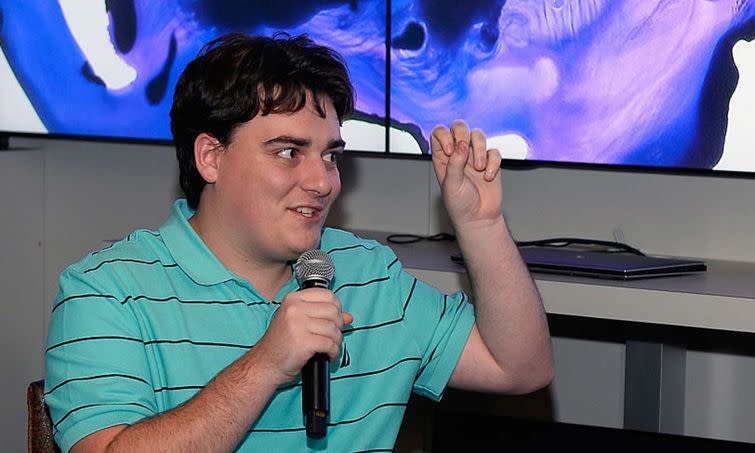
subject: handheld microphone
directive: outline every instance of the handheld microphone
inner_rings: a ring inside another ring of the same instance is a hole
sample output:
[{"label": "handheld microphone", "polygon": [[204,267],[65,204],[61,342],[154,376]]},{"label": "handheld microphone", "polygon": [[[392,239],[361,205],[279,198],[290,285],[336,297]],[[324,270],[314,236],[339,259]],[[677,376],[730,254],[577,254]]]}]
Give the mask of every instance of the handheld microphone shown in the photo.
[{"label": "handheld microphone", "polygon": [[[329,359],[326,353],[316,353],[307,363],[302,370],[302,407],[305,418],[305,425],[307,436],[314,438],[323,438],[326,434],[330,403],[330,386]],[[334,267],[329,255],[319,249],[313,249],[302,254],[296,262],[296,277],[301,289],[316,287],[328,289],[334,274]]]}]

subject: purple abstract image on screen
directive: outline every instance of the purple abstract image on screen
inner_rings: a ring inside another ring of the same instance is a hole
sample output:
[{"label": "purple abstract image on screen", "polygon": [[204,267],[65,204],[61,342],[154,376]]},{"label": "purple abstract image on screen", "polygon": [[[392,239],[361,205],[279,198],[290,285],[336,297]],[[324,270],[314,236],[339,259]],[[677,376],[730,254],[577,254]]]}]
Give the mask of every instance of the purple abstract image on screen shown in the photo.
[{"label": "purple abstract image on screen", "polygon": [[[714,168],[724,152],[733,93],[742,83],[731,52],[735,44],[755,38],[755,0],[415,0],[392,0],[388,19],[387,3],[374,0],[225,1],[201,0],[5,0],[0,7],[0,44],[11,68],[39,118],[49,133],[122,138],[170,139],[168,114],[175,82],[184,66],[208,40],[231,30],[263,35],[279,31],[306,33],[319,43],[336,48],[346,58],[357,93],[357,120],[375,126],[360,150],[384,151],[380,127],[389,113],[392,129],[390,152],[429,152],[427,142],[432,127],[461,118],[486,131],[493,145],[501,145],[504,157],[547,161],[699,168]],[[386,94],[386,26],[390,25],[390,92]],[[747,171],[755,171],[755,163],[748,161]],[[386,113],[386,95],[391,109]]]},{"label": "purple abstract image on screen", "polygon": [[526,158],[534,160],[712,168],[722,154],[729,101],[737,81],[737,71],[730,57],[733,44],[740,39],[751,41],[755,33],[755,6],[748,0],[469,0],[461,3],[453,0],[396,0],[392,2],[391,93],[390,116],[398,124],[415,125],[421,141],[426,141],[433,126],[462,118],[486,131],[488,136],[511,135],[520,138],[526,149]]},{"label": "purple abstract image on screen", "polygon": [[[232,31],[269,35],[277,31],[286,31],[293,35],[305,33],[318,42],[333,47],[345,57],[353,79],[357,81],[357,108],[359,118],[383,124],[385,115],[385,34],[386,8],[378,2],[363,2],[327,0],[280,1],[140,0],[83,1],[11,0],[0,6],[2,48],[14,73],[44,125],[50,133],[144,139],[170,139],[169,112],[174,87],[182,69],[197,53],[203,44],[222,33]],[[384,144],[378,143],[375,150],[384,150]]]}]

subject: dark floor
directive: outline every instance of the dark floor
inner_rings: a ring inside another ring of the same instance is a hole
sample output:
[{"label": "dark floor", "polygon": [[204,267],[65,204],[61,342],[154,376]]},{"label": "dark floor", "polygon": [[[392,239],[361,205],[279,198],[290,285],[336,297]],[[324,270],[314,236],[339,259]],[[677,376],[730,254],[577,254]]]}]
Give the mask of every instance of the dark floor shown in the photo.
[{"label": "dark floor", "polygon": [[746,452],[755,452],[755,444],[751,444],[690,437],[570,424],[524,420],[501,416],[481,416],[464,413],[443,412],[438,411],[435,415],[432,443],[432,452],[533,452],[577,449],[581,452],[598,452],[619,453],[623,452],[648,453],[657,451],[672,452],[700,451],[713,453]]}]

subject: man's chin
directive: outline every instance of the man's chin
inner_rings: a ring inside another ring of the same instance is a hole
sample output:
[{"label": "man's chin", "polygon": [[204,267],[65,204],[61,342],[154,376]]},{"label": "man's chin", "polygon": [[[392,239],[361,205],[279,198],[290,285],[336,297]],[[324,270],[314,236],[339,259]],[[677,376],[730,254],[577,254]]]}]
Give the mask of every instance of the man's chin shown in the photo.
[{"label": "man's chin", "polygon": [[320,236],[319,231],[316,236],[309,239],[310,240],[302,241],[297,244],[295,248],[294,253],[296,253],[296,258],[305,252],[309,250],[315,249],[319,248],[320,242]]}]

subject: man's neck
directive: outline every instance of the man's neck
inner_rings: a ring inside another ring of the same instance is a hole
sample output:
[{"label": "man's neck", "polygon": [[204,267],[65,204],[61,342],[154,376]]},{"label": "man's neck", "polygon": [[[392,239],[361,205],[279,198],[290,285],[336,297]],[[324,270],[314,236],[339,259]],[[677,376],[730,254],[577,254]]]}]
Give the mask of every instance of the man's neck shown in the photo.
[{"label": "man's neck", "polygon": [[233,237],[207,224],[206,219],[213,216],[203,216],[198,209],[194,216],[189,219],[189,223],[195,231],[212,252],[227,269],[250,282],[255,289],[268,301],[272,301],[279,290],[292,277],[292,269],[290,263],[270,261],[264,262],[248,251],[242,245],[235,242]]}]

